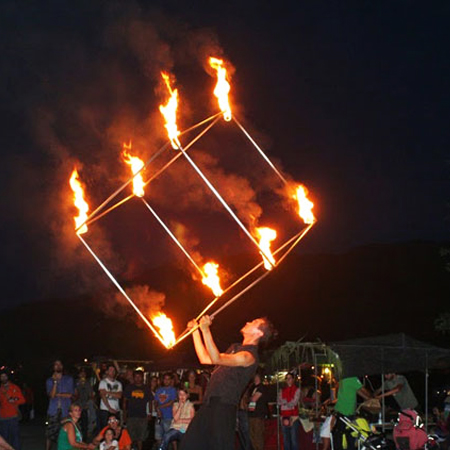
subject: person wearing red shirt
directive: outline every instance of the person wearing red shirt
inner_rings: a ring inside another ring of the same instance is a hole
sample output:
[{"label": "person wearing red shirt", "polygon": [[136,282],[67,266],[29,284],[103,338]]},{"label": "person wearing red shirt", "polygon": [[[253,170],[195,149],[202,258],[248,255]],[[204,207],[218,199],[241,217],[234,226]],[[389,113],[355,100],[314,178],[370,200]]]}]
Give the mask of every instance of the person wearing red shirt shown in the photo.
[{"label": "person wearing red shirt", "polygon": [[0,376],[0,433],[5,440],[16,450],[20,450],[19,427],[19,405],[24,404],[25,403],[25,399],[19,387],[9,381],[8,373],[2,372]]}]

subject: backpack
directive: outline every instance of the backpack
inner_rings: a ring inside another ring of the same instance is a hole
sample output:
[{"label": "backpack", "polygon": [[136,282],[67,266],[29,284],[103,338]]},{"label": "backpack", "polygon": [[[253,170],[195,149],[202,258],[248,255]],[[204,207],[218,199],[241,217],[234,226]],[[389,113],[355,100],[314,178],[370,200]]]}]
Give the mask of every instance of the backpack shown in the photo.
[{"label": "backpack", "polygon": [[424,447],[428,440],[427,434],[423,428],[420,418],[417,412],[410,409],[400,411],[398,421],[393,430],[393,436],[397,449],[404,450],[418,450],[424,448]]}]

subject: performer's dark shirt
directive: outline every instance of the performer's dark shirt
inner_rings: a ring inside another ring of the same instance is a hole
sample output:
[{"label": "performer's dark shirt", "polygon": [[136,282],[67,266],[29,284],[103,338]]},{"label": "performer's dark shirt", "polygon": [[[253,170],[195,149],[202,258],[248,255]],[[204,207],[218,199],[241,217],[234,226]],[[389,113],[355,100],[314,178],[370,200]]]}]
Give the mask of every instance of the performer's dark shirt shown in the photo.
[{"label": "performer's dark shirt", "polygon": [[232,354],[242,351],[246,351],[254,355],[255,361],[251,366],[245,367],[232,367],[219,365],[215,367],[205,393],[204,403],[209,403],[210,399],[214,397],[218,397],[222,403],[238,405],[242,393],[250,380],[254,375],[258,366],[259,359],[258,354],[258,349],[256,345],[252,345],[232,344],[225,353]]}]

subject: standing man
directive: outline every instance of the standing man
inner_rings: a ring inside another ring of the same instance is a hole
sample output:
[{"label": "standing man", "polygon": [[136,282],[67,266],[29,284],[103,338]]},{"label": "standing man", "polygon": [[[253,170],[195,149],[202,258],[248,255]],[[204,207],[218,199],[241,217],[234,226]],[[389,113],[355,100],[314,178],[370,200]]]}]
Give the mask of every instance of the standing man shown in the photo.
[{"label": "standing man", "polygon": [[137,444],[137,449],[142,450],[142,444],[146,439],[148,434],[147,431],[148,426],[147,411],[147,404],[153,400],[150,388],[143,383],[144,375],[142,370],[135,370],[133,374],[133,383],[126,386],[124,393],[124,422],[126,422],[128,431],[133,442]]},{"label": "standing man", "polygon": [[69,408],[72,402],[72,398],[74,394],[74,382],[72,377],[63,374],[64,365],[60,360],[56,360],[53,364],[53,373],[51,377],[46,380],[46,390],[49,397],[49,404],[47,414],[47,423],[46,434],[47,438],[46,443],[46,449],[50,450],[53,444],[56,444],[61,426],[61,420],[69,415]]},{"label": "standing man", "polygon": [[408,409],[414,410],[418,407],[418,402],[409,384],[407,379],[403,375],[399,375],[394,373],[390,373],[385,375],[385,388],[388,390],[383,393],[385,394],[380,394],[381,388],[376,390],[375,394],[379,399],[383,397],[390,396],[392,395],[396,401],[401,411]]},{"label": "standing man", "polygon": [[[241,330],[243,337],[243,344],[234,344],[224,353],[219,352],[215,344],[210,330],[211,320],[208,316],[203,316],[200,322],[201,336],[198,329],[193,332],[193,339],[196,352],[200,362],[204,364],[212,364],[216,365],[205,393],[204,402],[191,423],[181,443],[181,450],[232,450],[234,446],[234,436],[237,408],[241,395],[248,383],[255,374],[258,364],[258,344],[268,340],[272,336],[273,328],[270,322],[265,318],[260,318],[247,323]],[[192,328],[198,325],[194,319],[187,325]]]},{"label": "standing man", "polygon": [[8,374],[4,370],[0,376],[0,435],[16,450],[20,450],[19,427],[19,405],[25,404],[25,399],[19,387],[9,381]]},{"label": "standing man", "polygon": [[79,421],[82,435],[85,442],[88,438],[89,428],[90,422],[92,422],[89,412],[93,410],[93,406],[94,392],[89,380],[87,379],[87,375],[85,369],[81,368],[79,372],[78,378],[76,382],[75,389],[75,399],[82,409],[82,413]]},{"label": "standing man", "polygon": [[99,383],[99,393],[101,398],[100,402],[99,419],[99,428],[102,429],[107,425],[109,415],[112,414],[119,416],[120,410],[119,401],[122,397],[122,383],[116,379],[117,373],[116,367],[112,364],[109,364],[106,369],[105,376]]},{"label": "standing man", "polygon": [[163,385],[156,390],[155,397],[155,401],[158,417],[158,421],[155,427],[155,440],[158,442],[162,441],[164,434],[169,431],[173,418],[173,405],[177,398],[177,391],[173,386],[173,376],[167,372],[163,377]]},{"label": "standing man", "polygon": [[250,436],[252,446],[254,450],[264,450],[264,441],[265,419],[268,414],[268,408],[266,396],[266,391],[265,387],[262,383],[262,379],[260,373],[255,373],[254,380],[251,390],[250,401],[248,409]]},{"label": "standing man", "polygon": [[352,435],[352,432],[340,418],[340,416],[344,416],[352,420],[356,412],[357,400],[357,396],[359,395],[365,400],[372,398],[372,393],[365,388],[357,377],[345,377],[339,383],[338,396],[335,408],[336,421],[332,430],[333,444],[334,450],[343,450],[343,436],[346,435],[347,445],[347,449],[354,449],[355,439]]}]

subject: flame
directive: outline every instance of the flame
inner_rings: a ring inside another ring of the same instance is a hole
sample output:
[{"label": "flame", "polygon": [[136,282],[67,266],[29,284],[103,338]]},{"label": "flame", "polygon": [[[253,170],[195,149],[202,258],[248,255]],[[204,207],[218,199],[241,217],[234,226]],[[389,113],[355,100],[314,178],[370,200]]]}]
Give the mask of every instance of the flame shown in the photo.
[{"label": "flame", "polygon": [[179,149],[181,145],[178,139],[180,133],[177,128],[176,117],[177,110],[178,106],[178,93],[177,89],[172,90],[170,83],[169,75],[161,71],[161,75],[166,85],[168,91],[170,95],[170,97],[165,105],[160,105],[159,109],[165,120],[165,127],[167,131],[170,141],[174,150]]},{"label": "flame", "polygon": [[151,318],[154,326],[158,328],[160,334],[166,348],[171,348],[175,344],[176,340],[172,322],[170,318],[168,318],[164,313],[160,312]]},{"label": "flame", "polygon": [[79,230],[77,230],[86,221],[88,216],[89,206],[84,197],[84,190],[79,179],[78,170],[75,168],[72,173],[70,179],[70,185],[73,192],[73,198],[75,207],[78,209],[78,216],[74,217],[75,224],[75,228],[77,231],[77,234],[82,234],[88,231],[87,225],[83,225]]},{"label": "flame", "polygon": [[217,82],[216,86],[214,90],[214,94],[218,100],[220,109],[222,111],[225,121],[231,121],[232,115],[228,97],[230,90],[230,85],[227,79],[227,71],[225,67],[223,67],[223,60],[218,59],[210,56],[209,61],[210,66],[217,72]]},{"label": "flame", "polygon": [[309,191],[304,185],[300,184],[296,190],[296,194],[292,197],[297,200],[298,204],[298,214],[303,220],[305,224],[313,224],[316,220],[314,215],[312,211],[314,204],[307,198]]},{"label": "flame", "polygon": [[271,270],[275,265],[275,260],[271,252],[271,243],[277,236],[276,230],[266,227],[259,227],[261,228],[256,228],[257,234],[259,238],[259,245],[261,249],[261,253],[264,262],[264,266],[267,270]]},{"label": "flame", "polygon": [[132,147],[131,142],[128,144],[124,143],[122,156],[125,163],[130,166],[133,174],[134,175],[138,173],[133,179],[133,194],[139,197],[144,197],[144,188],[145,184],[142,177],[142,171],[141,170],[144,166],[144,162],[139,158],[128,153],[128,150],[131,150]]},{"label": "flame", "polygon": [[218,297],[222,296],[223,290],[220,285],[220,279],[218,273],[219,264],[212,262],[207,262],[203,267],[204,276],[202,280],[202,283],[210,288],[215,296]]}]

